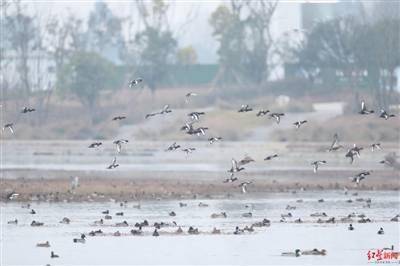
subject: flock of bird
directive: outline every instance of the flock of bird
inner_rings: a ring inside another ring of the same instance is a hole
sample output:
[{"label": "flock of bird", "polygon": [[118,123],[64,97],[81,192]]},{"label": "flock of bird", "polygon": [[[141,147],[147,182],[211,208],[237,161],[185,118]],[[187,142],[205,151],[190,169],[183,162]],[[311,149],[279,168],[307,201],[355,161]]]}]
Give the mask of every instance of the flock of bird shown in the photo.
[{"label": "flock of bird", "polygon": [[[245,170],[244,166],[256,161],[252,157],[246,156],[239,161],[232,158],[231,163],[231,168],[227,170],[229,177],[222,181],[228,183],[238,182],[238,186],[244,194],[248,192],[247,187],[253,183],[252,181],[244,181],[239,183],[237,173]],[[180,129],[187,134],[197,136],[205,136],[209,128],[201,126],[194,127],[206,113],[193,111],[187,115],[189,119]],[[257,112],[256,116],[259,117],[267,116],[279,124],[286,114],[262,109]],[[355,158],[360,158],[361,152],[364,148],[355,145],[348,149],[344,156],[350,160],[352,164]],[[315,250],[301,252],[297,250],[294,252],[282,253],[283,256],[318,255],[326,255],[326,250]],[[187,154],[194,152],[197,148],[191,147],[184,148],[176,142],[175,142],[165,149],[166,152],[172,152],[180,149]],[[165,105],[160,111],[149,113],[145,115],[145,119],[150,119],[156,116],[162,116],[172,112],[172,110],[169,105]],[[346,148],[340,144],[338,135],[334,133],[332,145],[326,150],[329,152],[335,152]],[[373,171],[362,171],[350,179],[357,185],[369,175]],[[122,150],[123,146],[129,142],[127,139],[118,139],[113,142],[116,148],[117,156]],[[326,160],[317,160],[310,163],[314,173],[317,173],[321,166],[328,163]],[[367,109],[364,101],[362,101],[359,115],[372,115],[375,111]],[[381,109],[379,118],[387,120],[396,116]],[[209,136],[207,139],[210,145],[223,140],[222,136]],[[237,113],[248,113],[253,111],[253,108],[248,105],[242,105]],[[8,123],[3,126],[3,131],[8,129],[12,134],[15,132],[14,123]],[[294,128],[298,130],[309,121],[301,120],[293,123]],[[233,234],[239,234],[245,231],[253,230],[253,226],[241,229],[237,226]],[[128,87],[133,87],[144,81],[140,78],[129,81]],[[116,155],[107,169],[114,169],[119,167]],[[196,93],[190,92],[185,95],[185,102],[189,103],[191,98],[198,95]],[[265,156],[264,161],[270,161],[279,157],[278,153]],[[380,143],[373,143],[370,146],[372,152],[376,150],[382,149]],[[139,224],[138,229],[132,230],[131,234],[142,234],[142,227],[146,224]],[[73,243],[84,243],[86,237],[83,233],[80,238],[73,239]],[[23,114],[34,112],[36,108],[24,107],[21,112]],[[101,142],[93,142],[87,148],[99,148],[103,143]],[[126,116],[120,115],[112,118],[112,121],[118,121],[126,119]],[[38,247],[49,247],[49,241],[37,244]],[[188,231],[189,234],[196,234],[197,229],[190,227]],[[40,226],[44,224],[34,221],[30,226]],[[381,164],[391,165],[391,162],[382,159]],[[88,233],[94,235],[102,234],[101,230]],[[262,226],[268,226],[269,220],[261,222]],[[153,233],[153,236],[158,236],[157,225]],[[59,256],[52,251],[51,258],[56,258]],[[129,226],[125,221],[117,226]],[[226,216],[226,214],[215,214],[215,217]],[[349,230],[354,230],[354,226],[350,223]],[[18,196],[15,192],[9,199]],[[378,230],[378,234],[383,234],[383,229]],[[177,232],[181,233],[182,229],[179,227]],[[213,233],[219,233],[215,227]],[[102,219],[97,223],[103,223]],[[13,220],[8,223],[14,223]],[[174,212],[169,215],[173,216]],[[281,218],[285,219],[286,215]]]},{"label": "flock of bird", "polygon": [[[195,127],[195,123],[199,122],[206,113],[204,112],[193,111],[187,115],[189,119],[180,129],[187,134],[197,136],[205,136],[209,128],[201,126]],[[239,180],[234,174],[246,170],[243,166],[256,161],[249,156],[247,156],[238,162],[232,157],[231,164],[231,168],[227,171],[231,175],[222,182],[226,183],[232,183]],[[285,115],[284,113],[276,112],[272,112],[266,109],[260,109],[255,116],[260,117],[267,116],[278,124]],[[352,164],[355,158],[360,158],[360,152],[365,148],[354,145],[346,151],[345,156]],[[149,119],[155,116],[160,116],[173,112],[168,103],[159,111],[146,114],[144,119]],[[340,144],[338,134],[334,133],[332,145],[326,150],[329,152],[335,152],[345,148],[344,146]],[[175,151],[180,149],[187,154],[194,152],[197,148],[191,147],[184,148],[175,142],[168,147],[165,151]],[[368,175],[373,171],[362,171],[349,179],[358,185]],[[120,153],[123,145],[130,141],[126,139],[119,139],[112,142],[116,148],[116,154]],[[374,114],[376,111],[368,109],[364,101],[362,101],[359,115],[367,115]],[[326,160],[317,160],[310,163],[315,174],[321,166],[328,163]],[[396,116],[394,114],[390,114],[382,108],[378,117],[387,120]],[[252,112],[254,109],[247,104],[243,104],[237,112],[242,113]],[[253,183],[251,181],[240,182],[238,186],[244,194],[247,192],[247,186]],[[129,81],[128,86],[131,88],[143,82],[143,78],[137,78]],[[222,136],[210,136],[207,141],[212,144],[223,140]],[[117,160],[117,156],[114,157],[107,169],[114,169],[120,166]],[[376,150],[382,150],[381,143],[372,143],[370,146],[372,153]],[[14,134],[14,123],[8,123],[3,126],[3,132],[7,129]],[[198,93],[190,92],[185,95],[185,102],[189,103],[192,97],[198,96]],[[298,129],[309,121],[301,120],[293,123],[293,126]],[[33,112],[37,109],[29,107],[24,107],[20,113],[24,114]],[[93,142],[87,148],[99,148],[103,143],[101,142]],[[128,118],[123,115],[119,115],[112,118],[112,121],[120,121]],[[265,156],[264,161],[269,161],[280,156],[277,154]],[[383,160],[379,162],[392,167],[392,162],[387,160]]]}]

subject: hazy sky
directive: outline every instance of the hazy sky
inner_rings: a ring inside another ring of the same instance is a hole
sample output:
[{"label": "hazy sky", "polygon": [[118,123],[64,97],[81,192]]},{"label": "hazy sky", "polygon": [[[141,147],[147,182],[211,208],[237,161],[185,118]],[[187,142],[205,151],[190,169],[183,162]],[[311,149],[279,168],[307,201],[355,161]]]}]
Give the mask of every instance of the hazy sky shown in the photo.
[{"label": "hazy sky", "polygon": [[[216,54],[218,46],[212,36],[212,29],[209,23],[209,18],[211,14],[219,5],[225,2],[222,0],[204,0],[202,1],[172,1],[172,6],[170,10],[169,18],[172,28],[176,30],[181,27],[187,19],[187,14],[191,13],[193,18],[192,22],[179,32],[179,43],[180,47],[191,45],[196,49],[199,63],[214,63],[218,59]],[[87,18],[96,1],[83,0],[57,1],[34,1],[34,8],[45,16],[48,14],[58,14],[61,16],[66,16],[68,10],[80,17],[84,19]],[[275,36],[282,34],[285,31],[294,28],[299,28],[300,22],[300,1],[281,1],[274,16],[272,29]],[[114,14],[121,17],[132,15],[135,9],[132,6],[131,1],[122,1],[104,0],[108,5]],[[23,1],[31,5],[33,1]]]}]

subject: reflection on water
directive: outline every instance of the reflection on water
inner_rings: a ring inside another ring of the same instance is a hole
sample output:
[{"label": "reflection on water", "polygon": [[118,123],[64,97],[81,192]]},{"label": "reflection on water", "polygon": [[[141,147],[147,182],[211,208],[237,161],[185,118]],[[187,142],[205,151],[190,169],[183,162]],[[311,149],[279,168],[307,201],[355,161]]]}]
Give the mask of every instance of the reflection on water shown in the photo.
[{"label": "reflection on water", "polygon": [[[138,203],[129,202],[125,208],[115,202],[101,203],[61,203],[57,204],[37,203],[30,204],[37,214],[33,215],[25,208],[21,208],[21,204],[11,203],[1,205],[2,213],[1,221],[2,231],[2,265],[27,265],[64,264],[73,265],[96,264],[100,265],[141,264],[366,264],[368,249],[387,247],[394,244],[398,250],[399,236],[399,223],[388,221],[399,212],[399,192],[359,192],[359,196],[345,195],[340,191],[330,192],[300,192],[296,194],[281,193],[267,194],[262,199],[245,197],[239,199],[221,200],[184,200],[188,207],[179,207],[179,201],[153,201],[141,202],[141,209],[132,208]],[[146,236],[136,236],[128,235],[134,224],[146,219],[151,223],[176,221],[186,232],[189,226],[197,227],[205,234],[195,235],[167,235],[162,233],[175,231],[177,227],[160,229],[161,236],[157,238],[151,236],[152,227],[145,228]],[[348,223],[323,224],[315,223],[318,218],[310,217],[313,212],[326,212],[330,218],[334,216],[338,219],[354,212],[359,214],[364,213],[374,223],[361,224],[354,221],[355,231],[347,231]],[[292,251],[297,248],[303,249],[323,248],[328,251],[328,256],[303,256],[296,258],[280,257],[281,252]],[[242,235],[232,235],[235,226],[243,227],[262,220],[264,217],[272,221],[271,227],[256,228],[255,232]],[[88,237],[85,244],[73,243],[72,239],[96,229],[101,229],[107,236]],[[103,210],[109,210],[113,220],[106,220],[104,226],[93,226],[93,222],[103,217]],[[356,198],[372,198],[371,208],[363,208],[364,202],[355,201]],[[210,219],[210,214],[225,211],[229,217],[225,218]],[[293,217],[288,219],[288,223],[280,223],[281,214],[292,212]],[[111,225],[126,220],[131,226],[115,228]],[[51,248],[37,248],[36,243],[50,241]],[[222,230],[222,235],[209,235],[214,226]],[[30,227],[32,220],[46,223],[43,227]],[[64,216],[72,220],[69,225],[59,223]],[[51,249],[61,256],[57,259],[50,259]],[[111,234],[118,230],[127,236],[116,237]],[[385,235],[377,235],[378,227],[384,227]],[[18,219],[18,225],[7,224],[8,220]],[[292,222],[299,217],[305,222],[299,225]],[[244,212],[252,212],[252,217],[241,217]],[[296,210],[285,210],[287,205],[296,206]],[[198,207],[199,202],[207,203],[210,207]],[[124,212],[124,216],[114,216],[119,211]],[[172,211],[176,213],[174,218],[167,214]],[[321,198],[326,199],[322,204],[317,201]],[[296,201],[303,198],[302,204]],[[353,203],[345,202],[351,198]]]}]

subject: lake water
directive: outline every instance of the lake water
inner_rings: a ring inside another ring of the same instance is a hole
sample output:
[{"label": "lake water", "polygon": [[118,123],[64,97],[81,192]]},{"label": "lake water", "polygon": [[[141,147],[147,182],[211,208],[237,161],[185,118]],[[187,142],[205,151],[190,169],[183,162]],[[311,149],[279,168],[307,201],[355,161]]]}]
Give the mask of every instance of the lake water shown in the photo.
[{"label": "lake water", "polygon": [[[400,212],[399,192],[359,192],[359,196],[346,195],[341,191],[323,192],[273,193],[257,198],[250,194],[235,199],[185,200],[187,207],[179,207],[179,201],[149,201],[141,202],[141,209],[132,208],[137,202],[129,202],[126,207],[120,207],[117,202],[95,203],[32,203],[30,207],[37,211],[35,215],[29,214],[29,209],[22,208],[20,203],[1,203],[1,265],[90,265],[177,264],[233,264],[237,265],[260,264],[339,265],[364,265],[368,263],[367,252],[373,249],[379,249],[393,245],[398,251],[400,240],[399,223],[388,221]],[[178,227],[164,228],[160,230],[160,237],[151,236],[154,227],[146,227],[144,236],[134,236],[129,234],[134,224],[145,219],[150,223],[175,221],[186,232],[189,226],[199,227],[200,235],[173,235],[164,233],[175,231]],[[338,219],[354,212],[364,214],[374,222],[364,224],[353,222],[355,231],[347,231],[348,223],[323,224],[315,223],[318,218],[310,217],[313,212],[326,212],[330,218],[334,216]],[[281,257],[281,253],[295,250],[297,248],[303,250],[316,248],[328,250],[326,256]],[[236,235],[231,234],[236,226],[245,227],[264,218],[271,219],[271,227],[256,228],[255,232]],[[98,228],[105,232],[105,236],[88,237],[85,244],[73,243],[72,239]],[[101,212],[108,209],[113,218],[101,226],[94,226],[93,222],[105,216]],[[227,212],[228,218],[211,219],[209,215],[223,211]],[[287,219],[288,223],[280,223],[280,215],[290,211],[294,217]],[[364,208],[365,202],[354,201],[357,198],[372,198],[371,208]],[[51,248],[38,248],[36,243],[50,241]],[[46,223],[43,227],[30,227],[32,220]],[[116,227],[112,225],[125,220],[129,223],[129,227]],[[214,227],[221,228],[222,234],[218,235],[209,234]],[[69,225],[58,223],[65,216],[72,220]],[[50,259],[50,251],[56,252],[61,258]],[[251,211],[254,215],[250,218],[242,217],[242,214]],[[18,219],[18,225],[7,224],[8,220]],[[296,210],[285,210],[287,204],[296,206]],[[381,226],[385,229],[385,235],[376,234]],[[305,221],[300,224],[292,223],[297,217]],[[118,230],[124,235],[117,237],[111,234]],[[210,207],[198,207],[199,202],[207,203]],[[118,211],[124,211],[124,216],[114,216]],[[175,211],[177,216],[171,217],[167,214],[171,211]],[[326,199],[322,204],[317,201],[321,198]],[[346,203],[347,199],[353,199],[353,203]],[[303,199],[302,204],[295,201],[299,199]]]}]

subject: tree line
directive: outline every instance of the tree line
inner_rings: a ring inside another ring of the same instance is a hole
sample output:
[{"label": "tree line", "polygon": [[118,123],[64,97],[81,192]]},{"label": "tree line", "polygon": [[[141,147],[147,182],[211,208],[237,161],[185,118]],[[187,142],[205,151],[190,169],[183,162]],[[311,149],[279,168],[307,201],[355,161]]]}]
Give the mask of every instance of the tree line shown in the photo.
[{"label": "tree line", "polygon": [[[178,33],[168,24],[168,14],[172,3],[160,0],[146,1],[142,0],[134,1],[129,5],[136,16],[116,17],[105,2],[96,2],[86,22],[71,12],[64,19],[56,14],[44,15],[38,12],[30,12],[24,2],[15,0],[1,2],[1,28],[3,37],[0,56],[2,70],[13,68],[16,75],[2,75],[1,80],[3,90],[28,98],[37,89],[41,91],[47,86],[62,94],[73,93],[87,106],[94,106],[101,90],[119,88],[126,85],[129,77],[121,76],[120,66],[130,69],[128,74],[143,77],[147,87],[154,91],[159,87],[162,80],[169,75],[168,66],[175,64],[196,64],[197,56],[193,47],[180,47]],[[376,3],[374,16],[365,15],[361,17],[349,16],[317,21],[307,30],[291,30],[279,37],[274,37],[271,31],[279,1],[261,0],[257,1],[231,0],[223,3],[211,13],[208,21],[213,29],[213,36],[218,44],[218,71],[214,80],[216,86],[253,86],[268,89],[268,84],[274,69],[289,66],[295,70],[297,76],[308,81],[311,87],[321,82],[327,87],[343,86],[352,91],[364,86],[373,93],[377,105],[385,107],[393,100],[395,81],[395,70],[400,64],[400,15],[395,11],[399,3]],[[43,84],[43,77],[51,71],[57,77],[55,84]],[[54,63],[54,68],[42,69],[47,59]],[[38,72],[34,76],[31,69],[33,61]],[[186,22],[191,23],[188,16]]]}]

